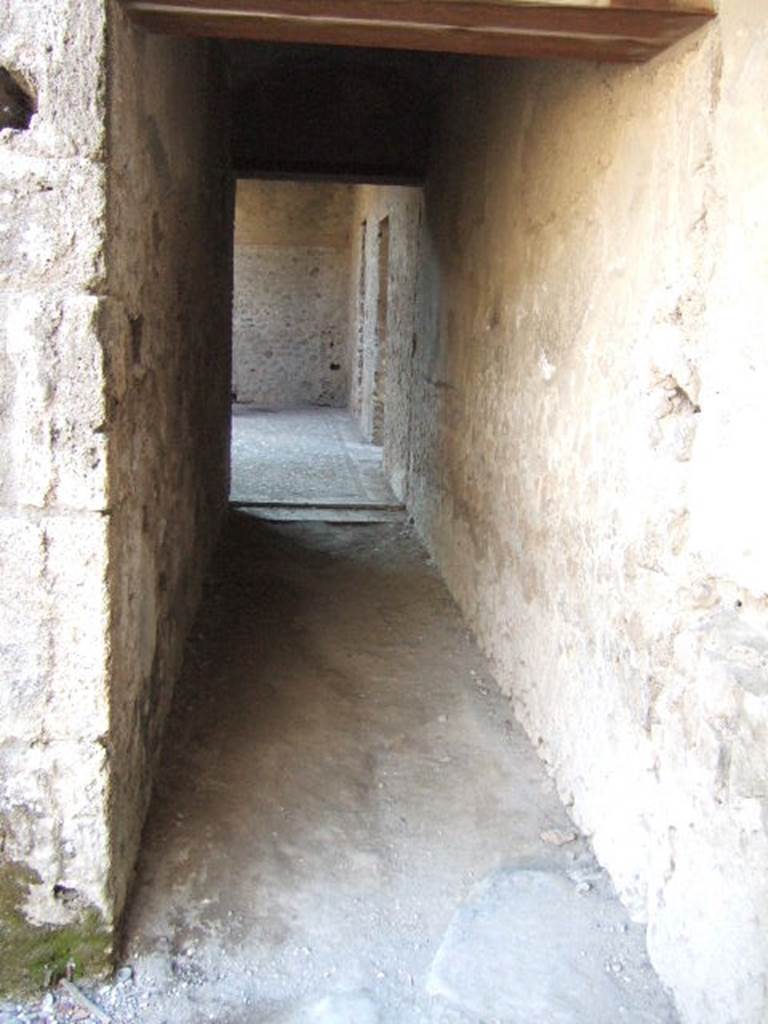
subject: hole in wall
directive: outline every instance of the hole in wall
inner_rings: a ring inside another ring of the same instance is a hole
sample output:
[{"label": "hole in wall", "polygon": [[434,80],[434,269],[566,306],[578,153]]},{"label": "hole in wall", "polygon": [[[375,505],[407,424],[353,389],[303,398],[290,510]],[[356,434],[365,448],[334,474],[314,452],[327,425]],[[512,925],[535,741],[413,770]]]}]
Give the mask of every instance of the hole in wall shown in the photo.
[{"label": "hole in wall", "polygon": [[66,905],[74,903],[78,900],[79,896],[78,891],[57,882],[53,887],[53,893],[54,899]]},{"label": "hole in wall", "polygon": [[36,111],[36,105],[30,89],[17,74],[12,74],[7,68],[0,67],[0,129],[7,128],[18,130],[25,130],[29,127],[32,117]]},{"label": "hole in wall", "polygon": [[133,364],[137,365],[141,363],[142,355],[143,331],[143,316],[139,315],[130,319],[131,353]]}]

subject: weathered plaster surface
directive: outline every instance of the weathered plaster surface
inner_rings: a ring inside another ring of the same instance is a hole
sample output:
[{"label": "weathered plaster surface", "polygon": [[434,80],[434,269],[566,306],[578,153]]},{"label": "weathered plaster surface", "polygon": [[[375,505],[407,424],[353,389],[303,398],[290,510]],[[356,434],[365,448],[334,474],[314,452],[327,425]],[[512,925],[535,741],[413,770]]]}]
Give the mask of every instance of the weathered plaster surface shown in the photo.
[{"label": "weathered plaster surface", "polygon": [[35,112],[26,128],[0,130],[0,449],[0,549],[3,567],[0,637],[4,691],[0,727],[0,988],[41,984],[46,966],[62,971],[67,958],[92,969],[103,968],[110,955],[112,928],[122,908],[148,796],[153,754],[199,590],[200,577],[227,495],[229,210],[222,112],[214,107],[222,79],[206,45],[150,40],[129,28],[112,4],[41,0],[33,4],[6,2],[1,11],[0,64],[29,90]]},{"label": "weathered plaster surface", "polygon": [[[0,715],[0,925],[3,986],[40,983],[40,956],[84,958],[91,933],[111,917],[109,887],[107,638],[108,624],[106,522],[107,497],[104,376],[101,322],[105,276],[105,78],[106,14],[101,5],[63,0],[41,0],[35,4],[5,3],[0,12],[0,64],[29,90],[35,112],[27,126],[0,130],[0,548],[4,573],[0,603],[0,654],[4,693]],[[101,964],[110,940],[102,938],[96,958]]]},{"label": "weathered plaster surface", "polygon": [[232,183],[230,178],[223,61],[216,45],[151,36],[131,27],[123,15],[115,11],[110,48],[111,89],[109,187],[109,303],[104,331],[110,347],[109,497],[110,501],[110,755],[114,771],[111,794],[112,895],[118,910],[123,904],[138,845],[164,720],[181,663],[183,647],[199,598],[202,579],[228,497],[232,239]]},{"label": "weathered plaster surface", "polygon": [[347,361],[345,351],[349,330],[347,321],[350,256],[349,246],[354,187],[346,185],[243,180],[238,182],[235,224],[235,276],[233,330],[233,393],[238,401],[270,409],[307,405],[345,406],[348,393]]},{"label": "weathered plaster surface", "polygon": [[[349,347],[350,407],[366,436],[384,447],[385,467],[396,492],[401,498],[405,492],[408,463],[408,442],[411,407],[412,360],[414,355],[415,303],[423,190],[413,187],[358,186],[357,190],[352,244],[353,264]],[[383,271],[387,276],[385,307],[382,312],[381,277]],[[385,243],[389,251],[385,270],[381,250]],[[382,353],[382,341],[387,349]],[[383,229],[386,222],[386,240]]]},{"label": "weathered plaster surface", "polygon": [[640,70],[570,65],[458,66],[428,181],[420,312],[413,391],[411,509],[450,586],[497,668],[498,676],[569,804],[635,915],[648,922],[651,957],[689,1024],[760,1024],[768,1012],[768,743],[768,546],[765,533],[766,481],[760,458],[768,424],[765,390],[768,377],[768,136],[763,129],[768,92],[768,30],[763,14],[751,0],[723,0],[719,25]]}]

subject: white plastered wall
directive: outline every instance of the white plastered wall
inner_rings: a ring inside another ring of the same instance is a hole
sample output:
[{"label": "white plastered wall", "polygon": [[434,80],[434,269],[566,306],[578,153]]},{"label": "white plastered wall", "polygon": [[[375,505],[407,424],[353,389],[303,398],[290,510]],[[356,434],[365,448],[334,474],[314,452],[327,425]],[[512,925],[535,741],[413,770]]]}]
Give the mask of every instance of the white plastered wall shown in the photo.
[{"label": "white plastered wall", "polygon": [[409,505],[416,522],[567,802],[635,916],[648,922],[649,953],[689,1024],[761,1024],[768,1013],[768,550],[763,449],[768,432],[768,131],[768,22],[752,0],[724,0],[717,24],[642,68],[537,63],[456,65],[427,184],[417,353],[412,380]]}]

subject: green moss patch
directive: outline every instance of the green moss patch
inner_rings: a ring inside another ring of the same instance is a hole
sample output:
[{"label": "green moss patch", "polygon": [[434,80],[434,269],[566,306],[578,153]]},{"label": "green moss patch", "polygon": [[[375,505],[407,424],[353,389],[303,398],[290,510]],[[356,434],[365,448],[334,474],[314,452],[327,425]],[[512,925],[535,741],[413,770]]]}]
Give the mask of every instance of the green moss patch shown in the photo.
[{"label": "green moss patch", "polygon": [[12,862],[0,865],[0,995],[28,995],[38,991],[66,973],[68,964],[73,964],[75,975],[103,974],[111,967],[112,937],[99,912],[94,909],[84,910],[75,922],[62,926],[41,926],[29,922],[22,911],[31,885],[40,883],[36,873],[23,865]]}]

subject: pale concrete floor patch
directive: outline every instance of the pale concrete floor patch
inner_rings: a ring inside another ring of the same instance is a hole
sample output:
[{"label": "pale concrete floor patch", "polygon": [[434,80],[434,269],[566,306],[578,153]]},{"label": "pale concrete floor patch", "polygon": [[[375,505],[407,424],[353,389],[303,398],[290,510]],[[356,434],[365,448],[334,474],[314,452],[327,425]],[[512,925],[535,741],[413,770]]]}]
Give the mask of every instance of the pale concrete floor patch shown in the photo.
[{"label": "pale concrete floor patch", "polygon": [[232,473],[231,498],[232,502],[358,505],[398,505],[397,501],[381,471],[382,450],[365,442],[359,429],[346,410],[329,408],[307,408],[277,411],[264,411],[248,405],[234,405],[232,424]]},{"label": "pale concrete floor patch", "polygon": [[270,1019],[270,1024],[379,1024],[380,1016],[373,999],[365,993],[340,993],[328,996],[296,1008],[292,1008],[285,1014],[281,1014]]},{"label": "pale concrete floor patch", "polygon": [[434,960],[427,981],[427,992],[444,998],[486,1022],[496,1020],[521,1024],[590,1024],[626,1021],[647,1024],[675,1021],[675,1017],[649,971],[637,931],[629,927],[623,910],[599,874],[574,884],[579,872],[525,867],[498,871],[482,882],[457,913]]}]

